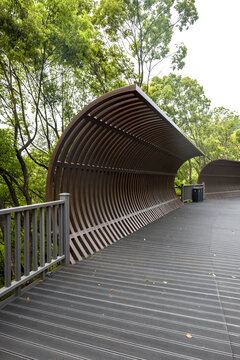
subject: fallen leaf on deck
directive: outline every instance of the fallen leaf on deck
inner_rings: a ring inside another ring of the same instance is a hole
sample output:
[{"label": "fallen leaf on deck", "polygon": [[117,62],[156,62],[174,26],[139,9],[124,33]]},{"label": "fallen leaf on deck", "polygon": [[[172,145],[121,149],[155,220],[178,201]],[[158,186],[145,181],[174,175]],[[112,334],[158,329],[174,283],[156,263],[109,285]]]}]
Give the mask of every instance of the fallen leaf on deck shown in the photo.
[{"label": "fallen leaf on deck", "polygon": [[145,282],[149,282],[149,280],[145,280]]},{"label": "fallen leaf on deck", "polygon": [[98,282],[98,286],[101,286],[100,282],[99,284]]},{"label": "fallen leaf on deck", "polygon": [[163,281],[164,284],[168,284],[168,281]]},{"label": "fallen leaf on deck", "polygon": [[115,289],[110,289],[110,293],[111,292]]},{"label": "fallen leaf on deck", "polygon": [[213,273],[212,276],[215,277],[216,277],[216,274]]},{"label": "fallen leaf on deck", "polygon": [[216,255],[217,254],[213,254],[214,258]]},{"label": "fallen leaf on deck", "polygon": [[189,333],[188,332],[185,336],[188,338],[192,338],[193,336]]},{"label": "fallen leaf on deck", "polygon": [[146,238],[144,238],[144,241],[146,241]]},{"label": "fallen leaf on deck", "polygon": [[41,279],[37,281],[40,283],[44,281]]},{"label": "fallen leaf on deck", "polygon": [[28,301],[30,301],[30,298],[28,297],[25,299]]},{"label": "fallen leaf on deck", "polygon": [[232,276],[233,280],[234,279],[238,278],[236,276]]}]

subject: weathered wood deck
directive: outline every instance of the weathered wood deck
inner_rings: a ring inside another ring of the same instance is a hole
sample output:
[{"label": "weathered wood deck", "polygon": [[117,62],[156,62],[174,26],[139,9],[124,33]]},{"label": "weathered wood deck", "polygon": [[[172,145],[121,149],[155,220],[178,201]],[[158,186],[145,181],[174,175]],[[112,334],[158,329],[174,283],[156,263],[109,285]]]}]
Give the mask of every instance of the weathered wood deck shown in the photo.
[{"label": "weathered wood deck", "polygon": [[209,200],[202,203],[188,204],[150,225],[76,265],[63,268],[45,281],[39,284],[1,310],[0,358],[5,360],[22,359],[66,360],[71,359],[118,360],[122,359],[173,360],[181,359],[188,360],[217,360],[240,359],[240,198],[219,200]]}]

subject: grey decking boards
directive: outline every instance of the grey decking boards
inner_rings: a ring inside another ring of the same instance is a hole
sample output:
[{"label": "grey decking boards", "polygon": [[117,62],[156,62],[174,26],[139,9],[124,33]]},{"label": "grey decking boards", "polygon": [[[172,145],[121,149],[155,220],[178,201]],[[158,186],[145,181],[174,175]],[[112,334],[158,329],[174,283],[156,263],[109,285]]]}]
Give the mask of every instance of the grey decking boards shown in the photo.
[{"label": "grey decking boards", "polygon": [[[196,359],[211,360],[240,359],[240,269],[240,198],[235,199],[209,200],[202,203],[188,204],[143,229],[79,263],[56,272],[53,277],[39,284],[7,306],[1,312],[0,357],[4,359],[79,359],[110,360],[121,359],[174,360],[181,359],[192,360]],[[186,338],[187,333],[191,334],[193,338]]]}]

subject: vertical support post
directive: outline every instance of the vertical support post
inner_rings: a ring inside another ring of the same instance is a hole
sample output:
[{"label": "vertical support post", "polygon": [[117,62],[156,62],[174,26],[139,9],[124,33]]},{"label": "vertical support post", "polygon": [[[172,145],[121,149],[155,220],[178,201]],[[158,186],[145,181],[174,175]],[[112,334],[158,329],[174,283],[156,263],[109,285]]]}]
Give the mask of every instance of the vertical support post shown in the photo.
[{"label": "vertical support post", "polygon": [[36,271],[38,267],[38,228],[37,213],[37,209],[34,209],[32,215],[32,234],[33,256],[33,271]]},{"label": "vertical support post", "polygon": [[15,214],[15,280],[18,281],[21,279],[21,214],[22,213],[18,212],[16,213]]},{"label": "vertical support post", "polygon": [[184,185],[182,182],[181,187],[181,201],[184,202]]},{"label": "vertical support post", "polygon": [[5,218],[4,235],[5,255],[5,269],[4,273],[5,281],[5,286],[8,287],[11,285],[11,215],[9,214],[7,214]]},{"label": "vertical support post", "polygon": [[25,211],[24,214],[24,274],[25,276],[29,275],[30,271],[30,249],[29,230],[29,211]]},{"label": "vertical support post", "polygon": [[54,212],[53,217],[53,259],[55,260],[57,257],[57,208],[55,205],[53,208]]},{"label": "vertical support post", "polygon": [[[19,281],[21,278],[21,214],[22,213],[18,212],[16,213],[15,214],[15,281]],[[18,286],[15,290],[15,294],[16,296],[20,296],[21,294],[21,286]]]},{"label": "vertical support post", "polygon": [[47,214],[46,221],[47,237],[47,262],[50,263],[51,261],[51,207],[47,207]]},{"label": "vertical support post", "polygon": [[205,200],[205,182],[203,182],[203,200]]},{"label": "vertical support post", "polygon": [[64,236],[63,231],[64,233],[63,228],[63,218],[64,208],[64,204],[60,204],[62,205],[59,205],[59,252],[58,250],[59,256],[62,256],[63,254],[63,240],[64,242],[63,238]]},{"label": "vertical support post", "polygon": [[41,208],[40,211],[40,250],[40,266],[43,267],[45,263],[45,212],[44,208]]},{"label": "vertical support post", "polygon": [[63,250],[65,255],[64,264],[64,265],[68,265],[70,261],[70,254],[69,235],[70,231],[69,212],[69,202],[70,194],[68,193],[61,193],[60,196],[60,200],[64,200],[63,220]]},{"label": "vertical support post", "polygon": [[[45,263],[45,210],[44,208],[40,208],[40,250],[40,266],[43,267]],[[41,279],[44,280],[45,280],[45,272],[44,270],[41,274]]]}]

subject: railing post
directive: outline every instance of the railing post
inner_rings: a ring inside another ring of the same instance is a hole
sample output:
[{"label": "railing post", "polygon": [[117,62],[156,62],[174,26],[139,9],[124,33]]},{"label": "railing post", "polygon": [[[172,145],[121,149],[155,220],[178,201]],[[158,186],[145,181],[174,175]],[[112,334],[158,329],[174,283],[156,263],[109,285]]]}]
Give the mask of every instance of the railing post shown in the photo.
[{"label": "railing post", "polygon": [[205,200],[205,182],[202,183],[203,187],[203,200]]},{"label": "railing post", "polygon": [[181,201],[184,202],[184,185],[182,182],[181,187]]},{"label": "railing post", "polygon": [[64,261],[64,265],[68,265],[70,261],[70,254],[69,235],[69,230],[70,226],[69,217],[69,202],[70,194],[68,193],[61,193],[60,196],[60,200],[64,200],[63,222],[63,249],[65,257]]},{"label": "railing post", "polygon": [[[21,294],[21,286],[31,279],[38,275],[44,280],[46,270],[58,263],[63,261],[66,266],[70,262],[69,241],[69,194],[61,194],[60,200],[52,201],[44,203],[22,206],[6,209],[0,209],[0,217],[4,216],[4,220],[2,224],[4,227],[3,233],[5,257],[4,270],[4,285],[0,289],[0,298],[14,289],[17,296]],[[15,268],[14,279],[12,280],[11,262],[14,262]],[[21,260],[24,254],[24,274],[22,274],[21,267]],[[32,237],[32,259],[30,259],[30,234]],[[24,241],[21,245],[21,236],[24,229]],[[13,220],[13,214],[15,214],[14,221],[14,226],[11,226],[11,220]],[[13,237],[14,235],[15,245],[11,248]],[[12,229],[15,229],[14,234],[12,234]],[[15,260],[12,254],[15,253]],[[23,244],[25,249],[21,249]],[[53,219],[53,228],[51,225]],[[52,249],[52,242],[53,244],[53,252]]]},{"label": "railing post", "polygon": [[11,283],[11,215],[9,214],[7,214],[5,218],[4,234],[5,254],[5,269],[4,273],[5,281],[5,285],[6,287],[10,287]]}]

